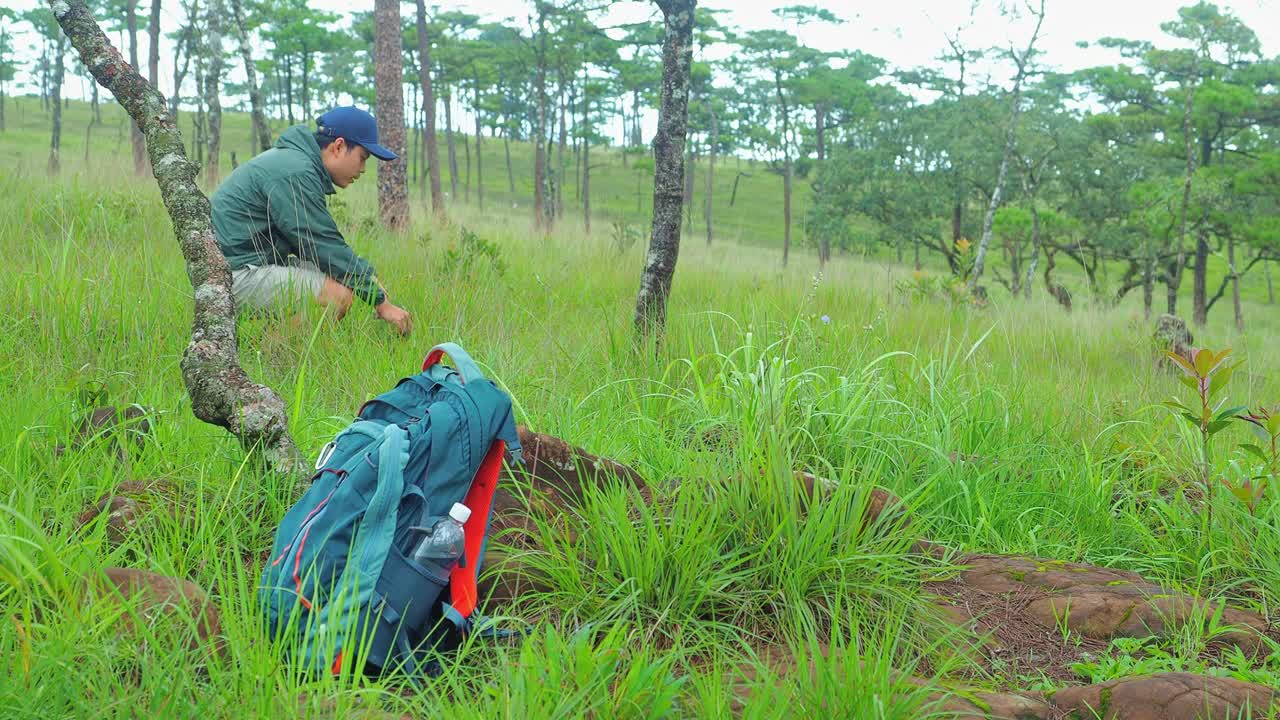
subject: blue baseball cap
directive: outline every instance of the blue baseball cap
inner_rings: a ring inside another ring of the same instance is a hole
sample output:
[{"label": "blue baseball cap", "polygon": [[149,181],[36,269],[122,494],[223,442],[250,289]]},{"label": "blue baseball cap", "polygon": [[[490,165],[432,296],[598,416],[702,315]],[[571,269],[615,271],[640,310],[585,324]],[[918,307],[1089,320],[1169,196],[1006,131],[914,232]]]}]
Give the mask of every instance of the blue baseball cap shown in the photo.
[{"label": "blue baseball cap", "polygon": [[317,119],[317,132],[333,137],[341,137],[349,143],[354,143],[364,147],[371,155],[386,161],[397,159],[397,154],[378,143],[378,130],[376,120],[370,113],[354,106],[344,106],[331,109]]}]

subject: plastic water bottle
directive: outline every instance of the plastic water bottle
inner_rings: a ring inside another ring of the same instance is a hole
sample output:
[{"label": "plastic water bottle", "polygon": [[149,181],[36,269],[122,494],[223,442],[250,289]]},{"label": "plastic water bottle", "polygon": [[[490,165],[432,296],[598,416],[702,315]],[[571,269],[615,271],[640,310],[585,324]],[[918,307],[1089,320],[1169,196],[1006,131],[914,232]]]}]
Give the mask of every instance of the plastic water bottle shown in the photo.
[{"label": "plastic water bottle", "polygon": [[471,509],[460,503],[454,503],[447,517],[438,519],[430,528],[423,528],[425,535],[413,552],[412,560],[421,565],[428,566],[435,565],[447,573],[451,572],[455,565],[464,562],[465,536],[463,525],[470,518]]}]

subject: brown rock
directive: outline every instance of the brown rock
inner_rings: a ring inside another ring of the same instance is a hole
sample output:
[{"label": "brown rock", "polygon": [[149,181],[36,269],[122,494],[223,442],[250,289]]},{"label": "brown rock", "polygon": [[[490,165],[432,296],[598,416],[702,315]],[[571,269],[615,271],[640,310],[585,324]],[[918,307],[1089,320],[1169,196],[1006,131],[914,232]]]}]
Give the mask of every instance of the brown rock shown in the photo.
[{"label": "brown rock", "polygon": [[166,480],[123,481],[110,493],[103,495],[79,514],[75,525],[79,529],[105,515],[107,541],[114,547],[121,545],[136,532],[139,526],[154,518],[156,513],[163,513],[170,519],[179,519],[183,514],[178,498],[179,490],[174,484]]},{"label": "brown rock", "polygon": [[123,459],[127,454],[127,450],[140,451],[144,449],[153,431],[151,423],[152,412],[136,403],[125,407],[105,406],[96,408],[78,422],[76,429],[66,446],[59,445],[55,452],[60,455],[67,450],[79,450],[96,443],[114,440],[119,443],[116,449],[117,455]]},{"label": "brown rock", "polygon": [[[1159,351],[1171,351],[1189,361],[1193,360],[1194,346],[1194,340],[1184,321],[1178,317],[1167,313],[1159,316],[1153,336],[1154,343]],[[1174,364],[1162,355],[1157,362],[1158,366],[1173,368]]]},{"label": "brown rock", "polygon": [[201,588],[192,582],[132,568],[106,568],[99,577],[90,579],[87,600],[92,603],[114,604],[121,607],[122,613],[118,621],[119,635],[124,636],[136,635],[139,623],[148,628],[165,627],[188,635],[187,647],[192,650],[203,650],[210,654],[222,655],[225,651],[221,636],[220,613]]},{"label": "brown rock", "polygon": [[516,478],[529,481],[533,489],[546,495],[550,501],[580,504],[583,498],[582,487],[620,481],[641,489],[646,487],[643,477],[634,469],[612,460],[594,455],[553,436],[531,431],[520,425],[517,429],[523,451],[524,465],[514,471]]},{"label": "brown rock", "polygon": [[949,692],[933,694],[925,707],[929,711],[943,714],[957,720],[1050,720],[1057,717],[1057,710],[1040,698],[1016,694],[996,693],[960,689]]},{"label": "brown rock", "polygon": [[1090,718],[1136,720],[1233,720],[1266,717],[1269,710],[1280,710],[1275,691],[1261,685],[1230,679],[1183,673],[1166,673],[1154,675],[1122,679],[1095,685],[1063,689],[1054,693],[1050,699],[1053,705],[1069,718]]},{"label": "brown rock", "polygon": [[[1140,637],[1164,635],[1191,620],[1197,612],[1211,614],[1217,610],[1217,604],[1192,596],[1168,590],[1131,572],[1044,559],[975,554],[961,561],[967,567],[958,580],[970,588],[993,594],[1026,594],[1026,614],[1043,626],[1054,629],[1061,623],[1074,632],[1086,638],[1105,640],[1117,637]],[[1223,608],[1223,622],[1240,628],[1217,637],[1215,641],[1237,646],[1249,653],[1260,651],[1269,628],[1266,619],[1255,613],[1235,608]]]}]

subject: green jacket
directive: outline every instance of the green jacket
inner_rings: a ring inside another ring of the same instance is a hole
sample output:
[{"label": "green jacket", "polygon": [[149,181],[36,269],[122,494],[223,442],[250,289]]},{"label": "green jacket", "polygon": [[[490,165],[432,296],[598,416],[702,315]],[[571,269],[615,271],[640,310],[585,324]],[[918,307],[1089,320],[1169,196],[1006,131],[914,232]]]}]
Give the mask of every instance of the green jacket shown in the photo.
[{"label": "green jacket", "polygon": [[376,281],[373,266],[356,254],[345,241],[326,205],[325,196],[336,192],[330,177],[322,164],[320,150],[311,129],[302,124],[287,129],[271,149],[256,156],[236,169],[224,180],[211,197],[213,223],[219,246],[233,271],[248,265],[284,265],[289,255],[315,263],[325,274],[348,287],[358,296],[376,307],[386,299]]}]

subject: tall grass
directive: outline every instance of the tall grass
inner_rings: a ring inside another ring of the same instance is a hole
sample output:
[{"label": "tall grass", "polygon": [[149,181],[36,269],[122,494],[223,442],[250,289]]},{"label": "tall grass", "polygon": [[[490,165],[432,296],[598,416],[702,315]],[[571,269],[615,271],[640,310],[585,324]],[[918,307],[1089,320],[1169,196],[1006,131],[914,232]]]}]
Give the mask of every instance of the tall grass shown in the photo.
[{"label": "tall grass", "polygon": [[[1131,305],[1065,314],[1042,299],[973,310],[919,301],[894,289],[909,269],[839,258],[817,280],[807,258],[779,270],[774,249],[693,243],[681,252],[667,341],[653,354],[632,351],[630,318],[643,248],[617,249],[606,233],[588,236],[568,225],[550,238],[534,237],[524,216],[457,206],[451,227],[429,223],[420,207],[413,230],[399,237],[378,230],[372,183],[346,192],[344,227],[396,299],[416,318],[413,338],[399,339],[360,304],[339,324],[312,314],[299,324],[247,317],[241,324],[241,359],[248,372],[287,397],[292,431],[304,452],[314,454],[368,398],[416,369],[429,345],[451,339],[465,346],[516,400],[518,420],[639,468],[653,484],[649,501],[621,488],[589,488],[583,505],[536,526],[537,548],[521,557],[545,585],[510,610],[534,629],[519,645],[469,645],[424,694],[406,693],[392,681],[304,677],[286,669],[263,637],[254,594],[262,557],[292,489],[248,465],[232,437],[193,418],[177,365],[189,336],[190,288],[155,186],[128,178],[123,160],[57,180],[45,180],[29,148],[17,171],[0,175],[0,303],[0,370],[6,403],[0,427],[0,708],[13,717],[321,717],[377,708],[464,717],[778,717],[842,707],[859,717],[923,717],[930,711],[909,675],[947,670],[945,644],[964,641],[929,618],[919,584],[946,566],[908,552],[920,532],[957,550],[1026,553],[1140,570],[1163,582],[1272,613],[1280,592],[1280,505],[1268,500],[1254,516],[1219,492],[1211,538],[1201,530],[1202,508],[1176,490],[1192,462],[1159,405],[1178,385],[1153,365],[1148,328]],[[81,606],[79,577],[108,565],[128,565],[192,579],[222,608],[228,658],[206,659],[175,629],[124,638],[118,631],[121,609]],[[185,515],[148,522],[121,547],[111,548],[102,522],[76,527],[79,511],[125,479],[166,478],[181,486]],[[1247,336],[1216,325],[1196,334],[1247,361],[1231,399],[1241,403],[1280,400],[1280,378],[1270,353],[1280,336],[1275,310],[1249,301]],[[154,407],[156,431],[144,452],[118,456],[108,439],[58,455],[95,392],[100,401]],[[442,259],[465,226],[496,245],[507,269],[481,261],[447,271]],[[861,527],[863,509],[877,485],[904,497],[914,522]],[[812,504],[798,492],[791,470],[803,468],[836,481],[836,492]],[[1172,650],[1192,658],[1208,630],[1201,629]]]}]

